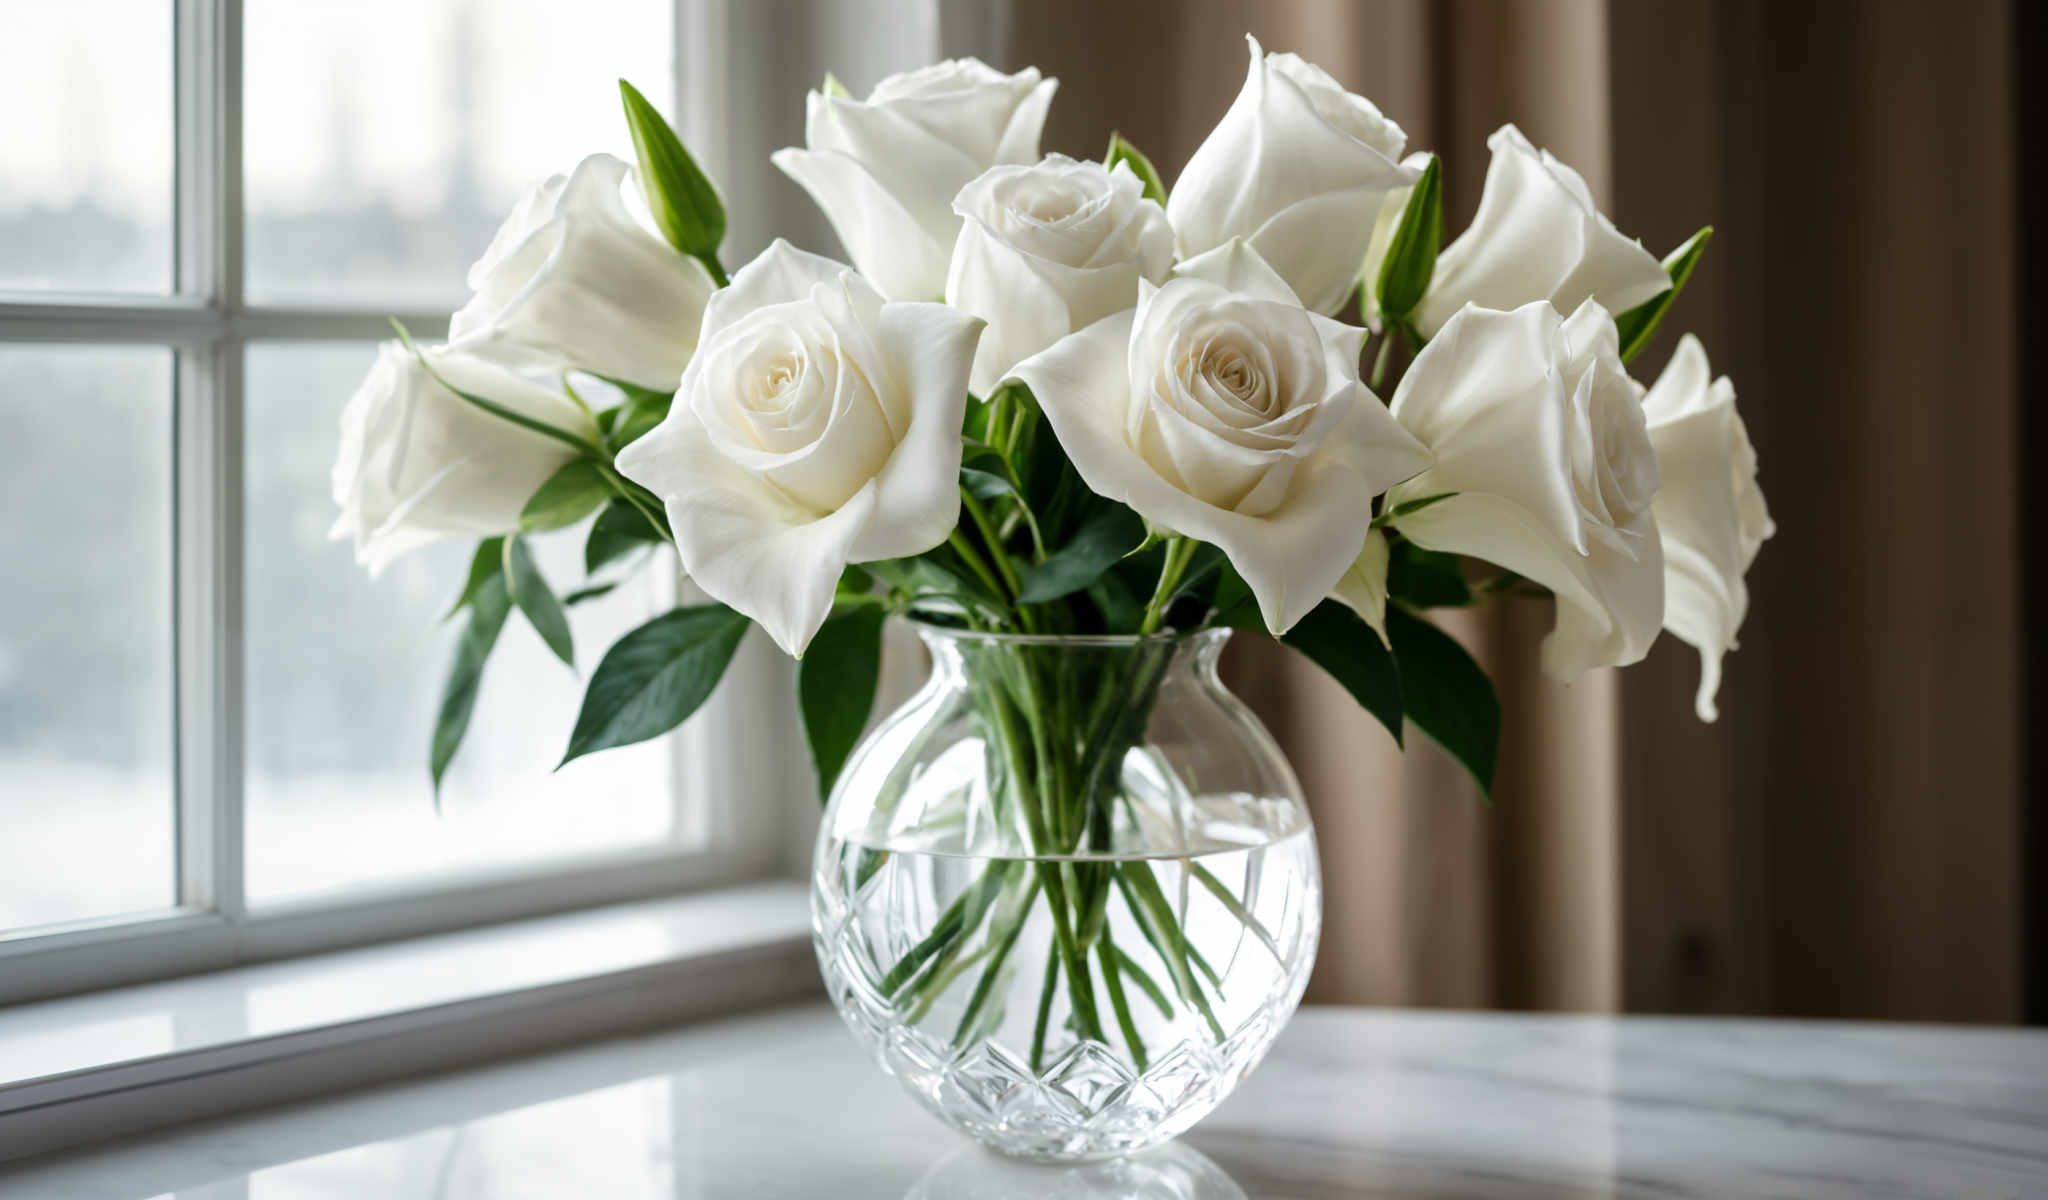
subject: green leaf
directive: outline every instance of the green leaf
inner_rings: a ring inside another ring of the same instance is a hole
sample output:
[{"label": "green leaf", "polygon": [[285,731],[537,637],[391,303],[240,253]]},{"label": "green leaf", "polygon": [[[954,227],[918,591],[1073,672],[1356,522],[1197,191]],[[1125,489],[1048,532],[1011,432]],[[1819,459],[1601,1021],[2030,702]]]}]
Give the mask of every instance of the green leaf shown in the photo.
[{"label": "green leaf", "polygon": [[598,379],[618,390],[625,398],[622,403],[606,411],[603,423],[611,447],[615,451],[633,442],[659,424],[667,417],[673,402],[673,391],[661,391],[600,374]]},{"label": "green leaf", "polygon": [[1372,520],[1370,524],[1370,528],[1379,528],[1456,496],[1457,492],[1442,492],[1403,502],[1388,509]]},{"label": "green leaf", "polygon": [[626,403],[619,407],[628,407],[635,404],[670,401],[673,396],[673,389],[665,391],[645,386],[624,379],[592,372],[586,372],[621,393]]},{"label": "green leaf", "polygon": [[1086,518],[1068,542],[1031,569],[1020,582],[1019,601],[1028,604],[1044,603],[1083,589],[1146,539],[1144,521],[1122,504],[1104,504]]},{"label": "green leaf", "polygon": [[597,463],[589,459],[576,459],[565,465],[547,479],[528,500],[520,515],[520,528],[524,533],[558,529],[576,523],[599,509],[610,495],[610,489]]},{"label": "green leaf", "polygon": [[1444,225],[1440,159],[1434,156],[1413,188],[1401,218],[1393,234],[1377,280],[1374,284],[1379,310],[1390,326],[1404,321],[1422,299],[1431,280],[1442,239]]},{"label": "green leaf", "polygon": [[503,565],[503,538],[495,537],[480,541],[473,557],[465,586],[459,597],[442,619],[447,620],[473,603],[481,588],[491,577],[501,573]]},{"label": "green leaf", "polygon": [[1106,572],[1088,586],[1086,592],[1100,614],[1104,623],[1103,632],[1124,634],[1135,633],[1142,622],[1146,599],[1136,594],[1114,571]]},{"label": "green leaf", "polygon": [[661,233],[678,251],[702,260],[721,286],[726,281],[715,257],[726,230],[726,214],[715,188],[694,161],[667,121],[630,83],[620,79],[619,84],[624,109],[640,167],[640,177],[650,210]]},{"label": "green leaf", "polygon": [[565,608],[599,598],[613,591],[618,585],[619,581],[615,580],[599,584],[587,586],[573,591],[562,597],[562,603]]},{"label": "green leaf", "polygon": [[916,557],[865,563],[864,567],[891,589],[901,593],[912,602],[940,598],[962,607],[977,607],[990,613],[1001,613],[1005,607],[1002,599],[990,593],[948,547],[943,545]]},{"label": "green leaf", "polygon": [[1642,351],[1653,337],[1663,317],[1684,287],[1713,232],[1713,226],[1705,226],[1663,260],[1663,266],[1673,285],[1652,299],[1615,316],[1620,346],[1620,356],[1626,363]]},{"label": "green leaf", "polygon": [[1425,620],[1393,605],[1387,612],[1388,631],[1401,682],[1406,717],[1470,772],[1489,801],[1500,735],[1501,709],[1490,678],[1457,641]]},{"label": "green leaf", "polygon": [[1462,561],[1458,555],[1427,550],[1405,541],[1397,541],[1390,550],[1387,587],[1390,596],[1418,608],[1466,606],[1473,602],[1473,595],[1463,572]]},{"label": "green leaf", "polygon": [[510,598],[502,570],[487,573],[467,600],[470,615],[446,678],[431,743],[430,770],[437,806],[441,781],[465,735],[473,711],[483,668],[495,645],[510,608]]},{"label": "green leaf", "polygon": [[978,500],[986,502],[1014,492],[1013,484],[1003,474],[974,467],[963,466],[960,473],[962,486]]},{"label": "green leaf", "polygon": [[836,612],[826,620],[808,646],[798,665],[798,693],[806,737],[818,781],[820,802],[827,799],[850,752],[859,739],[871,711],[879,679],[882,630],[886,609],[865,603]]},{"label": "green leaf", "polygon": [[586,573],[592,573],[640,548],[663,541],[663,536],[634,505],[623,499],[614,499],[599,514],[590,531],[585,544],[584,559]]},{"label": "green leaf", "polygon": [[552,652],[567,665],[574,666],[573,640],[563,608],[535,563],[524,538],[515,536],[508,541],[505,549],[506,575],[511,597]]},{"label": "green leaf", "polygon": [[1398,746],[1403,741],[1403,672],[1373,629],[1344,604],[1326,599],[1284,634],[1280,640],[1315,663],[1346,689],[1355,700],[1386,727]]},{"label": "green leaf", "polygon": [[715,688],[748,627],[748,619],[718,603],[672,609],[621,637],[607,652],[591,678],[562,764],[597,751],[648,740],[674,729],[699,708]]},{"label": "green leaf", "polygon": [[1118,162],[1128,164],[1143,186],[1143,196],[1163,206],[1167,203],[1167,191],[1156,168],[1147,156],[1122,137],[1121,133],[1113,132],[1103,161],[1106,168],[1113,171]]}]

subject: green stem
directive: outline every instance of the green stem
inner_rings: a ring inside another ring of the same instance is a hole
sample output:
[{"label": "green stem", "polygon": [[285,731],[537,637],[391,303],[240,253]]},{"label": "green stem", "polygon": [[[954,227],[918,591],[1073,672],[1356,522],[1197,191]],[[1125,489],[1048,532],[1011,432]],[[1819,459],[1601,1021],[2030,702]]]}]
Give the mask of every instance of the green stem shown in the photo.
[{"label": "green stem", "polygon": [[1146,1053],[1131,1016],[1127,999],[1123,988],[1117,960],[1117,952],[1112,944],[1106,940],[1097,945],[1098,957],[1118,1026],[1131,1052],[1134,1065],[1139,1072],[1143,1072],[1148,1064]]},{"label": "green stem", "polygon": [[[1020,578],[1003,547],[1003,543],[980,500],[966,489],[961,488],[962,503],[988,549],[990,558],[1003,581],[1005,594],[1014,602],[1020,598]],[[1020,616],[1028,630],[1034,625],[1029,612],[1020,606]]]},{"label": "green stem", "polygon": [[1006,860],[995,863],[976,885],[962,892],[941,916],[930,933],[899,960],[884,979],[880,989],[884,995],[892,997],[935,955],[941,954],[973,931],[1015,863]]},{"label": "green stem", "polygon": [[1370,373],[1369,386],[1375,393],[1381,392],[1392,355],[1392,350],[1397,330],[1390,323],[1382,335],[1379,347]]},{"label": "green stem", "polygon": [[1025,924],[1039,893],[1040,885],[1034,879],[1007,930],[996,945],[989,961],[976,985],[954,1036],[953,1044],[956,1049],[964,1047],[1013,947]]},{"label": "green stem", "polygon": [[1141,637],[1156,633],[1197,544],[1190,539],[1176,535],[1168,539],[1159,579],[1145,612],[1139,631]]},{"label": "green stem", "polygon": [[[1094,1003],[1091,975],[1071,929],[1070,915],[1073,911],[1057,864],[1043,858],[1036,863],[1036,871],[1046,893],[1053,922],[1055,939],[1068,976],[1070,997],[1082,1034],[1098,1041],[1106,1041]],[[998,698],[995,704],[998,733],[1016,786],[1022,788],[1027,777],[1010,707]],[[1052,852],[1044,815],[1026,796],[1018,797],[1036,853],[1043,855]]]},{"label": "green stem", "polygon": [[1006,438],[1006,455],[1014,462],[1019,445],[1023,438],[1029,416],[1026,403],[1020,401],[1013,401],[1013,406],[1010,416],[1010,424]]},{"label": "green stem", "polygon": [[1226,1036],[1194,978],[1190,963],[1190,953],[1183,933],[1147,863],[1125,864],[1119,872],[1119,883],[1126,885],[1125,898],[1143,929],[1147,926],[1148,939],[1160,953],[1181,997],[1197,1006],[1219,1044]]},{"label": "green stem", "polygon": [[1172,1005],[1158,985],[1129,954],[1117,947],[1115,954],[1120,969],[1139,987],[1158,1009],[1162,1017],[1172,1018]]},{"label": "green stem", "polygon": [[1035,1017],[1033,1038],[1030,1053],[1030,1068],[1035,1075],[1042,1068],[1043,1052],[1052,1001],[1055,994],[1060,958],[1049,945],[1044,978]]},{"label": "green stem", "polygon": [[907,1024],[920,1024],[953,981],[991,952],[991,947],[985,946],[964,958],[954,962],[951,955],[941,961],[941,966],[920,986],[917,1000],[905,1019]]},{"label": "green stem", "polygon": [[956,526],[948,537],[947,543],[966,563],[992,595],[1000,599],[1004,593],[1004,589],[981,556]]},{"label": "green stem", "polygon": [[599,472],[611,487],[649,522],[650,526],[666,536],[672,536],[664,514],[650,508],[636,493],[640,490],[620,474],[613,465],[600,459],[596,463]]},{"label": "green stem", "polygon": [[1218,878],[1199,863],[1190,862],[1189,868],[1194,877],[1217,898],[1239,923],[1249,929],[1273,957],[1284,966],[1285,962],[1275,940],[1262,924]]}]

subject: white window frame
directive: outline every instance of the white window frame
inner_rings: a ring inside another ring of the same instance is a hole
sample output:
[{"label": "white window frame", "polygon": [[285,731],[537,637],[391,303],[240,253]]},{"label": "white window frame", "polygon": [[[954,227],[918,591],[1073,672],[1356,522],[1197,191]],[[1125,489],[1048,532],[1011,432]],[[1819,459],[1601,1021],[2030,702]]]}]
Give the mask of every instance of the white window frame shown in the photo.
[{"label": "white window frame", "polygon": [[[243,887],[243,764],[242,477],[245,350],[261,340],[382,340],[394,315],[422,338],[445,336],[446,313],[372,308],[247,304],[242,289],[242,0],[174,0],[175,280],[170,297],[0,294],[0,342],[165,346],[175,353],[173,413],[176,905],[168,910],[0,934],[0,1005],[503,920],[773,877],[792,865],[789,798],[809,790],[808,768],[770,751],[759,733],[787,718],[788,668],[761,644],[744,645],[713,701],[678,733],[677,844],[446,878],[440,885],[353,889],[344,894],[248,908]],[[693,41],[683,28],[695,5],[677,4],[677,62]]]}]

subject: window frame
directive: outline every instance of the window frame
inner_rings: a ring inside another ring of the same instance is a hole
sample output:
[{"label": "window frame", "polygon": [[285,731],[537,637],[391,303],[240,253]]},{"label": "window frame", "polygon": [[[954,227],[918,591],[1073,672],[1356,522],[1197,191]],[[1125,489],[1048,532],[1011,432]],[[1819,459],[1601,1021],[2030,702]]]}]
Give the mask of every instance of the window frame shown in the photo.
[{"label": "window frame", "polygon": [[[0,933],[0,1005],[517,918],[775,877],[790,858],[783,800],[808,788],[807,776],[793,792],[791,764],[745,733],[771,718],[788,669],[756,644],[743,647],[715,698],[679,732],[674,844],[447,876],[438,883],[369,887],[249,908],[243,888],[243,428],[245,351],[253,341],[383,341],[394,315],[422,339],[446,336],[447,313],[400,308],[248,304],[243,295],[242,0],[173,0],[174,256],[172,292],[164,296],[0,292],[0,342],[164,346],[175,355],[172,402],[173,722],[177,904],[167,909]],[[686,29],[698,6],[674,5],[678,102]]]}]

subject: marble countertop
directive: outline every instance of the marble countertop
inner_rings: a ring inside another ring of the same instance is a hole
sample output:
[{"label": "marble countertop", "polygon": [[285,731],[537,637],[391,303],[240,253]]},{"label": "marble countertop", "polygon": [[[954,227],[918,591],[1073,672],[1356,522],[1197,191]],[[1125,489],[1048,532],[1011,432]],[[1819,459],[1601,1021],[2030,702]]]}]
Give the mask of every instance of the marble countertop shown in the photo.
[{"label": "marble countertop", "polygon": [[1176,1144],[1126,1163],[1063,1171],[1013,1165],[980,1152],[927,1116],[864,1057],[828,1007],[816,1004],[584,1047],[0,1167],[0,1197],[42,1200],[358,1200],[869,1198],[944,1200],[1111,1197],[1209,1198],[1658,1196],[2048,1196],[2048,1033],[1809,1022],[1494,1015],[1317,1008],[1299,1014],[1268,1059],[1223,1107]]}]

